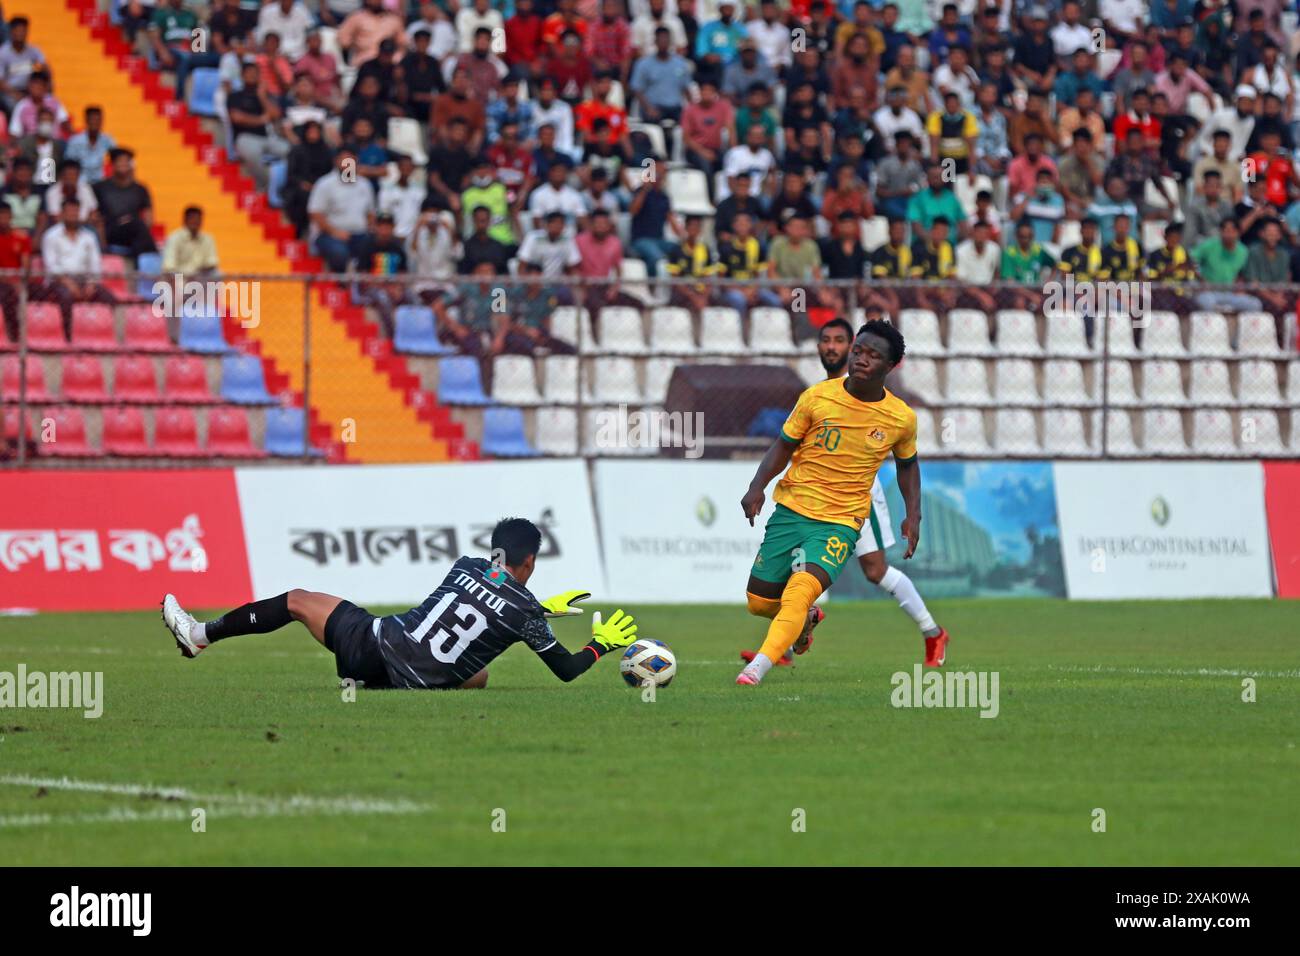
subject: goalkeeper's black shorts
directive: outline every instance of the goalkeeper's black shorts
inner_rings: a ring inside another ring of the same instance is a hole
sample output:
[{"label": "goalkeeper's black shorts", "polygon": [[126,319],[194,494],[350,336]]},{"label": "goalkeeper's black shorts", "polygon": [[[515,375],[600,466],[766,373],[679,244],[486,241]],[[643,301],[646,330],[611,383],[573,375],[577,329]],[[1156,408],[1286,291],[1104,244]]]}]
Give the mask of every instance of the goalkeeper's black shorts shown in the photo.
[{"label": "goalkeeper's black shorts", "polygon": [[324,628],[325,646],[336,656],[336,669],[340,679],[351,679],[370,688],[389,688],[393,686],[388,674],[380,648],[378,637],[386,619],[377,617],[347,600],[342,600],[328,618]]}]

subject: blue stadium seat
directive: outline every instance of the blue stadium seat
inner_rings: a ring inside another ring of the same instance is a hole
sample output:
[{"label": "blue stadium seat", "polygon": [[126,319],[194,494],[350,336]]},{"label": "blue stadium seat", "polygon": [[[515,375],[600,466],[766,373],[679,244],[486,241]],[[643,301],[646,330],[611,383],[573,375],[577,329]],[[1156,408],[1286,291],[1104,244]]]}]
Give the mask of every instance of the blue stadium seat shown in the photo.
[{"label": "blue stadium seat", "polygon": [[194,352],[210,354],[224,354],[232,349],[225,340],[220,317],[213,315],[201,315],[181,314],[178,342],[181,349]]},{"label": "blue stadium seat", "polygon": [[478,405],[489,405],[491,401],[483,390],[479,360],[469,356],[455,356],[442,359],[439,365],[439,378],[438,395],[439,401],[445,404]]},{"label": "blue stadium seat", "polygon": [[532,457],[540,454],[526,439],[524,428],[524,419],[522,410],[516,407],[492,407],[484,411],[484,427],[481,448],[485,454],[501,457]]},{"label": "blue stadium seat", "polygon": [[265,416],[265,449],[269,455],[287,457],[302,457],[306,448],[304,434],[305,414],[303,409],[292,407],[278,407],[267,410]]},{"label": "blue stadium seat", "polygon": [[265,404],[274,401],[266,388],[262,360],[256,356],[233,353],[222,357],[221,395],[227,401],[239,404]]},{"label": "blue stadium seat", "polygon": [[219,88],[220,74],[216,68],[200,67],[190,72],[191,84],[188,96],[188,108],[191,113],[198,116],[214,117],[218,115],[215,103],[215,95]]},{"label": "blue stadium seat", "polygon": [[154,299],[153,285],[161,276],[162,256],[158,253],[152,252],[139,254],[136,265],[136,271],[143,276],[138,280],[136,293],[140,298],[149,299]]},{"label": "blue stadium seat", "polygon": [[454,348],[444,345],[437,338],[434,314],[430,308],[424,306],[404,305],[395,309],[394,349],[399,352],[426,355],[454,355]]},{"label": "blue stadium seat", "polygon": [[283,207],[280,193],[287,181],[287,160],[277,160],[268,166],[268,184],[267,193],[269,205],[278,209]]},{"label": "blue stadium seat", "polygon": [[766,437],[777,438],[781,433],[782,427],[788,416],[788,411],[782,408],[771,407],[762,409],[756,414],[749,427],[747,433],[749,437]]}]

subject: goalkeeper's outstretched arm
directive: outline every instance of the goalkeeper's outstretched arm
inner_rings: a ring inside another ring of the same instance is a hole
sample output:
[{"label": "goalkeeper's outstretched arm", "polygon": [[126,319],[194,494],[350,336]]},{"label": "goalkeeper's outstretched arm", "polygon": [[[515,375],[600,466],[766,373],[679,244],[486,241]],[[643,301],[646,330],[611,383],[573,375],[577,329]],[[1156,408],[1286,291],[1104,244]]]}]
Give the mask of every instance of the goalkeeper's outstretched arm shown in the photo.
[{"label": "goalkeeper's outstretched arm", "polygon": [[592,619],[592,639],[575,653],[571,653],[557,641],[538,655],[557,678],[567,683],[575,679],[586,671],[602,656],[611,650],[624,648],[632,643],[638,630],[633,617],[617,609],[606,623],[602,621],[600,612],[594,613]]}]

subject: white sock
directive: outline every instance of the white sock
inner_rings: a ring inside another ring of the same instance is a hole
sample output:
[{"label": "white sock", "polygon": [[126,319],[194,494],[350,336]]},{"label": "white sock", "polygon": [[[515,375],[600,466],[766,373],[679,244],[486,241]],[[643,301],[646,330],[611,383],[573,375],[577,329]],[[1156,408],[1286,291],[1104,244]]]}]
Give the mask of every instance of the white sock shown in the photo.
[{"label": "white sock", "polygon": [[890,566],[878,585],[894,597],[903,611],[911,617],[926,636],[935,636],[939,629],[915,586],[908,576],[898,569]]},{"label": "white sock", "polygon": [[745,671],[747,671],[760,680],[764,678],[773,665],[773,663],[764,653],[757,653],[752,661],[746,666]]},{"label": "white sock", "polygon": [[197,644],[203,644],[207,643],[206,636],[206,623],[197,621],[191,631],[191,639]]}]

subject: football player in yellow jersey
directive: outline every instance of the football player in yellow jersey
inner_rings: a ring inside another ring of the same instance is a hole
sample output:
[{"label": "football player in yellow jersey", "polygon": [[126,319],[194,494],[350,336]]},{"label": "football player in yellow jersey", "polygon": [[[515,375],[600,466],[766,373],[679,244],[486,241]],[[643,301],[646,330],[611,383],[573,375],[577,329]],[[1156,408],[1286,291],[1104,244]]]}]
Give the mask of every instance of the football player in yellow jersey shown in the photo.
[{"label": "football player in yellow jersey", "polygon": [[825,616],[814,602],[833,582],[852,554],[871,509],[871,488],[880,465],[892,451],[907,513],[900,528],[908,543],[904,557],[909,559],[917,547],[921,517],[919,469],[916,458],[916,416],[913,410],[884,387],[884,380],[905,354],[904,339],[892,324],[878,320],[864,324],[851,344],[848,377],[830,379],[804,390],[782,429],[782,433],[763,458],[741,504],[751,526],[764,505],[766,485],[784,471],[773,495],[777,507],[769,521],[746,588],[749,612],[771,620],[763,646],[737,677],[737,684],[757,684],[788,649],[807,650],[813,628]]}]

